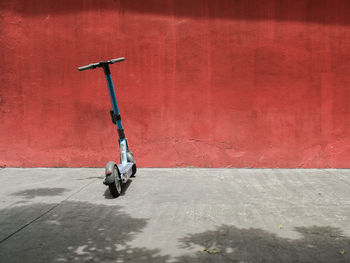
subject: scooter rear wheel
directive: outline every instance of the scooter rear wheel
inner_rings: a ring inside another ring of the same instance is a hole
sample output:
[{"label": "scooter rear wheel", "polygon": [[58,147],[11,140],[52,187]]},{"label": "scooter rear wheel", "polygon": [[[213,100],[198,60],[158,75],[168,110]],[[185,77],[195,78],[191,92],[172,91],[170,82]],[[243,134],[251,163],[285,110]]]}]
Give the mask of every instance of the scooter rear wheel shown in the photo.
[{"label": "scooter rear wheel", "polygon": [[121,190],[122,183],[120,173],[117,166],[115,165],[112,172],[112,176],[115,178],[114,183],[108,185],[109,187],[110,192],[112,196],[116,198],[117,197],[121,194],[122,188]]},{"label": "scooter rear wheel", "polygon": [[133,155],[131,151],[128,151],[127,154],[127,161],[133,163],[132,172],[132,173],[131,177],[135,177],[135,175],[137,171],[136,163]]}]

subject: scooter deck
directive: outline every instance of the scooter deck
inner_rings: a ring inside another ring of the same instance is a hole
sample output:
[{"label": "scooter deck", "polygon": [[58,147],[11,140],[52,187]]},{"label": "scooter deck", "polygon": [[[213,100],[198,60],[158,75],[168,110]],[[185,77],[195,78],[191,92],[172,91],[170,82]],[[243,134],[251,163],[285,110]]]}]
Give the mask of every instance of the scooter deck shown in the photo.
[{"label": "scooter deck", "polygon": [[119,171],[121,175],[122,182],[125,183],[131,177],[132,173],[132,171],[133,163],[129,162],[122,164],[117,164]]}]

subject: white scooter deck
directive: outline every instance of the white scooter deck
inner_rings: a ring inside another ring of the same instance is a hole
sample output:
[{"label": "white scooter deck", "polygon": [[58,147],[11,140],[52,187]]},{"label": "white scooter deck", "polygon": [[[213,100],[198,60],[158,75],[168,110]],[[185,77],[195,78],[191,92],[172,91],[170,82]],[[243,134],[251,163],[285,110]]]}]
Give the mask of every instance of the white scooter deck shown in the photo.
[{"label": "white scooter deck", "polygon": [[129,178],[131,177],[132,173],[132,171],[133,163],[129,162],[122,164],[117,164],[119,171],[121,175],[122,182],[125,183],[126,183]]}]

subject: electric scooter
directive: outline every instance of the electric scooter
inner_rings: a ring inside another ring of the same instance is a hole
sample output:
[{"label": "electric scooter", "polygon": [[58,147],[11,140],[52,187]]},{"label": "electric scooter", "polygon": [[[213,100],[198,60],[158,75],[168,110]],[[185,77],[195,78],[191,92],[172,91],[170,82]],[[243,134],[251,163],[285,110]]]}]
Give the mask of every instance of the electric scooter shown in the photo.
[{"label": "electric scooter", "polygon": [[120,160],[121,164],[116,164],[115,162],[111,161],[106,164],[105,171],[105,176],[103,182],[106,185],[108,185],[110,192],[113,197],[117,197],[121,194],[122,188],[122,184],[124,184],[128,181],[130,177],[134,177],[137,170],[136,163],[134,157],[132,153],[129,149],[127,141],[122,124],[113,83],[109,66],[109,64],[112,64],[123,61],[126,59],[123,57],[115,59],[112,59],[108,61],[104,61],[83,66],[78,68],[79,71],[90,69],[103,68],[107,82],[108,89],[112,104],[112,110],[110,110],[110,113],[113,124],[115,124],[117,128],[119,138],[120,156]]}]

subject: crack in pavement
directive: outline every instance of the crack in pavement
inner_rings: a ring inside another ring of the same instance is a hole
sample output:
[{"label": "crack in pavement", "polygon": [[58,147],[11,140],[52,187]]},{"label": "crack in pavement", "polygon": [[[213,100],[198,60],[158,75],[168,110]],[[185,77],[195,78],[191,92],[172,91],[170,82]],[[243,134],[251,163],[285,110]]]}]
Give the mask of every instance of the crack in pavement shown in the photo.
[{"label": "crack in pavement", "polygon": [[10,238],[24,229],[37,221],[55,209],[63,203],[68,200],[73,196],[77,194],[83,190],[85,188],[92,184],[95,181],[92,181],[83,186],[77,191],[73,193],[46,211],[31,221],[27,223],[6,237],[1,240],[0,239],[0,244],[1,244]]}]

